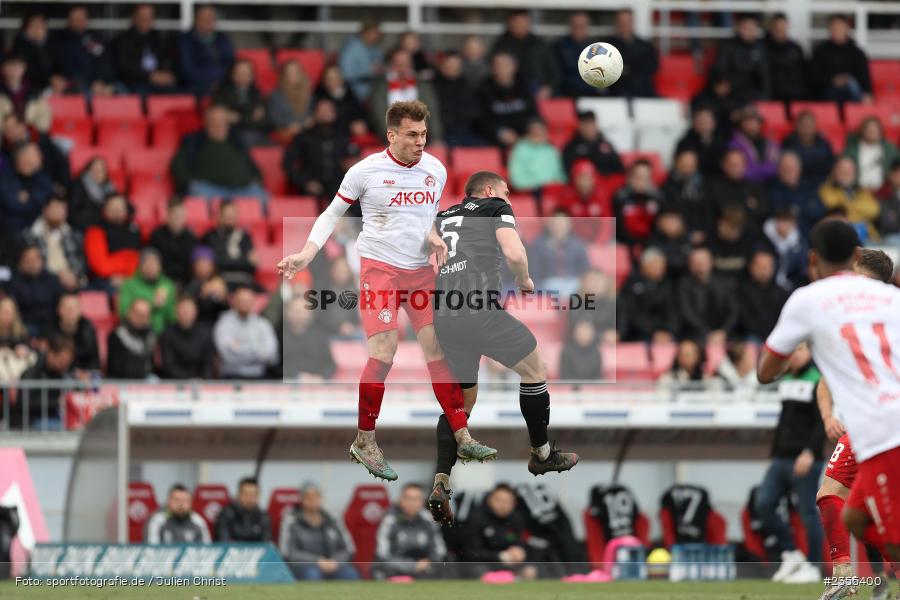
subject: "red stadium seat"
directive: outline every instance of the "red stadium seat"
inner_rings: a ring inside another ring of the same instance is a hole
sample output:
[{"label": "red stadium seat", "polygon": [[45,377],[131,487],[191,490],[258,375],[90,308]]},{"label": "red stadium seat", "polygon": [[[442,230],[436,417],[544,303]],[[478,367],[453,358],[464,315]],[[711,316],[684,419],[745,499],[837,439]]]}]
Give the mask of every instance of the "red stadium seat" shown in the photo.
[{"label": "red stadium seat", "polygon": [[211,535],[214,530],[216,519],[223,508],[231,502],[227,488],[221,484],[198,484],[194,491],[192,505],[192,510],[200,515],[207,522]]},{"label": "red stadium seat", "polygon": [[146,120],[142,118],[135,119],[119,119],[99,121],[97,127],[97,146],[117,148],[129,151],[146,147],[148,134],[148,125]]},{"label": "red stadium seat", "polygon": [[130,181],[130,192],[129,196],[132,203],[135,207],[140,204],[149,204],[156,207],[158,213],[161,219],[164,217],[168,201],[173,193],[173,189],[172,184],[167,174],[159,175],[137,175],[132,177]]},{"label": "red stadium seat", "polygon": [[283,148],[272,146],[274,147],[255,147],[250,150],[252,158],[262,174],[263,182],[266,189],[270,194],[277,195],[284,194],[287,186],[287,181],[282,166]]},{"label": "red stadium seat", "polygon": [[652,375],[652,369],[647,346],[642,342],[629,342],[631,343],[602,344],[603,365],[605,377],[609,378],[614,375],[616,380],[631,381],[649,379]]},{"label": "red stadium seat", "polygon": [[679,100],[687,103],[703,88],[705,81],[705,76],[697,72],[693,56],[686,54],[680,55],[665,55],[660,57],[659,69],[654,78],[656,89],[660,96]]},{"label": "red stadium seat", "polygon": [[152,95],[147,97],[147,117],[152,122],[168,116],[178,118],[191,113],[196,119],[197,113],[197,107],[196,98],[192,95]]},{"label": "red stadium seat", "polygon": [[95,96],[92,101],[92,114],[95,121],[127,119],[141,119],[144,117],[142,108],[141,97],[137,95],[122,95],[120,96]]},{"label": "red stadium seat", "polygon": [[132,199],[132,205],[135,209],[134,222],[138,225],[142,238],[146,240],[161,221],[161,216],[158,205],[154,200],[147,198],[137,202]]},{"label": "red stadium seat", "polygon": [[256,280],[265,289],[270,291],[274,290],[281,278],[277,270],[277,264],[283,258],[282,247],[267,245],[255,248],[257,259],[257,265]]},{"label": "red stadium seat", "polygon": [[659,57],[659,72],[675,73],[681,75],[688,73],[696,73],[696,67],[694,57],[690,54],[668,54]]},{"label": "red stadium seat", "polygon": [[677,350],[676,344],[669,342],[657,342],[650,345],[650,350],[651,362],[654,375],[656,378],[663,373],[667,372],[672,368]]},{"label": "red stadium seat", "polygon": [[900,103],[900,63],[895,60],[872,60],[869,64],[875,98],[876,101],[880,103],[887,101],[895,104]]},{"label": "red stadium seat", "polygon": [[144,530],[146,523],[159,508],[152,484],[145,482],[128,482],[128,493],[127,508],[130,543],[141,543],[144,539]]},{"label": "red stadium seat", "polygon": [[187,226],[192,229],[199,239],[206,231],[212,227],[214,223],[210,214],[208,201],[204,198],[200,197],[188,197],[184,199],[184,204]]},{"label": "red stadium seat", "polygon": [[297,252],[303,247],[307,240],[315,219],[288,219],[283,221],[281,225],[275,224],[270,225],[272,244],[278,246],[280,245],[285,253]]},{"label": "red stadium seat", "polygon": [[[260,201],[254,197],[240,197],[231,199],[237,211],[239,221],[244,228],[265,221]],[[212,214],[217,214],[222,201],[219,199],[212,200],[211,209]]]},{"label": "red stadium seat", "polygon": [[267,510],[272,527],[272,540],[277,546],[280,536],[280,528],[281,522],[286,514],[295,508],[299,507],[301,500],[299,489],[295,488],[281,487],[272,490]]},{"label": "red stadium seat", "polygon": [[273,224],[281,224],[283,218],[316,218],[319,214],[317,198],[309,196],[278,196],[271,198],[268,208],[268,215],[269,221]]},{"label": "red stadium seat", "polygon": [[260,91],[266,96],[276,87],[277,83],[278,75],[272,64],[272,58],[268,49],[264,48],[253,49],[245,48],[236,50],[236,59],[249,61],[253,65],[255,76],[255,82]]},{"label": "red stadium seat", "polygon": [[559,132],[569,136],[574,132],[577,127],[578,123],[574,100],[570,98],[561,98],[547,98],[538,102],[538,110],[542,119],[545,121],[549,130]]},{"label": "red stadium seat", "polygon": [[500,150],[494,147],[457,147],[452,149],[450,154],[454,172],[454,178],[456,182],[456,189],[462,190],[466,181],[474,172],[485,170],[495,172],[505,176],[506,170]]},{"label": "red stadium seat", "polygon": [[534,295],[519,295],[509,301],[506,307],[509,313],[527,325],[535,336],[539,344],[543,349],[545,343],[556,342],[562,342],[564,337],[566,322],[561,316],[561,312],[552,308],[549,303],[549,299]]},{"label": "red stadium seat", "polygon": [[332,341],[331,346],[332,354],[336,362],[337,370],[333,378],[334,381],[349,381],[358,382],[361,372],[368,360],[368,350],[365,343],[358,341]]},{"label": "red stadium seat", "polygon": [[149,148],[130,148],[125,152],[123,157],[127,173],[132,177],[139,175],[153,175],[155,176],[168,174],[171,161],[174,155],[174,148],[164,148],[151,147]]},{"label": "red stadium seat", "polygon": [[810,112],[816,117],[817,125],[822,129],[834,129],[838,128],[843,129],[841,122],[837,104],[833,102],[793,102],[790,106],[792,119],[796,119],[798,115],[804,112]]},{"label": "red stadium seat", "polygon": [[[585,509],[582,514],[585,530],[585,537],[589,562],[594,569],[607,570],[608,566],[604,564],[606,541],[602,525],[592,516],[589,509]],[[650,546],[649,535],[649,520],[644,513],[639,513],[634,525],[636,536],[645,546]]]},{"label": "red stadium seat", "polygon": [[69,140],[76,146],[90,146],[93,142],[93,123],[89,117],[66,117],[58,118],[54,116],[50,131],[52,137],[65,138]]},{"label": "red stadium seat", "polygon": [[766,134],[779,139],[783,138],[791,129],[791,125],[786,113],[784,103],[779,101],[761,101],[755,103],[755,107],[763,119]]},{"label": "red stadium seat", "polygon": [[370,564],[374,560],[377,529],[384,514],[390,506],[390,498],[385,485],[361,485],[355,489],[344,515],[344,522],[352,537],[356,550],[354,561],[363,577],[368,577]]},{"label": "red stadium seat", "polygon": [[75,95],[51,95],[48,99],[54,121],[58,119],[82,119],[88,117],[88,109],[86,97],[80,94]]},{"label": "red stadium seat", "polygon": [[898,110],[896,106],[884,103],[869,104],[853,103],[846,103],[844,107],[845,124],[848,133],[855,133],[862,121],[869,117],[874,117],[878,118],[888,133],[889,137],[895,137],[900,127],[900,119],[898,119]]},{"label": "red stadium seat", "polygon": [[430,144],[426,147],[426,151],[440,161],[448,170],[448,176],[449,178],[450,170],[449,151],[446,145],[442,144]]},{"label": "red stadium seat", "polygon": [[276,64],[280,66],[289,60],[295,60],[301,65],[309,80],[311,87],[315,88],[319,82],[325,67],[325,55],[322,50],[310,49],[281,49],[276,52],[275,59]]},{"label": "red stadium seat", "polygon": [[84,167],[96,156],[101,156],[106,160],[110,177],[115,180],[123,178],[124,172],[122,164],[122,148],[94,147],[76,147],[71,150],[69,154],[69,159],[71,172],[75,175],[80,174]]},{"label": "red stadium seat", "polygon": [[602,272],[609,277],[615,278],[616,288],[620,289],[631,272],[631,262],[628,253],[628,247],[623,244],[616,244],[606,243],[604,244],[593,244],[588,247],[588,256],[592,267]]},{"label": "red stadium seat", "polygon": [[105,292],[99,291],[83,291],[79,293],[82,315],[90,321],[103,320],[109,319],[112,315],[108,296]]}]

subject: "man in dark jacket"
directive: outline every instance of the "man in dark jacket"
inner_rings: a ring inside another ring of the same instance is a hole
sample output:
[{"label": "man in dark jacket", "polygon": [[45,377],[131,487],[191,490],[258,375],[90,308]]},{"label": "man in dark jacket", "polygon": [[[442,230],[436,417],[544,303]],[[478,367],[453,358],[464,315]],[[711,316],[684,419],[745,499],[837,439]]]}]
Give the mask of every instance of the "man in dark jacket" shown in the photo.
[{"label": "man in dark jacket", "polygon": [[336,126],[337,112],[334,103],[327,99],[321,99],[316,102],[313,114],[314,125],[298,133],[287,148],[283,158],[283,168],[288,179],[298,193],[313,196],[324,202],[332,199],[337,191],[347,168],[348,160],[351,156],[358,155],[359,149],[351,143],[347,133]]},{"label": "man in dark jacket", "polygon": [[73,340],[75,356],[72,367],[77,375],[81,376],[100,370],[100,362],[96,331],[94,325],[83,316],[80,299],[77,293],[68,292],[61,295],[57,306],[55,318],[44,335],[48,340],[58,336],[63,336]]},{"label": "man in dark jacket", "polygon": [[746,213],[740,205],[724,205],[717,216],[714,230],[710,234],[706,244],[713,257],[714,273],[724,279],[734,287],[745,273],[752,255],[759,245],[759,237],[757,232],[748,226]]},{"label": "man in dark jacket", "polygon": [[55,58],[50,39],[46,16],[40,12],[32,12],[23,19],[22,25],[13,42],[12,52],[25,58],[27,65],[26,76],[36,90],[42,91],[49,87],[53,80],[58,91],[62,91],[65,87],[66,83],[63,77],[54,73]]},{"label": "man in dark jacket", "polygon": [[215,542],[269,542],[272,538],[271,524],[268,514],[259,507],[259,490],[258,481],[252,477],[246,477],[240,480],[236,500],[223,508],[217,517],[215,523]]},{"label": "man in dark jacket", "polygon": [[817,184],[803,177],[801,160],[794,151],[783,152],[779,160],[777,178],[768,185],[768,196],[771,208],[773,214],[785,209],[790,209],[795,211],[801,233],[804,237],[808,236],[810,230],[824,215],[826,211],[819,197]]},{"label": "man in dark jacket", "polygon": [[253,242],[246,230],[240,227],[236,206],[232,202],[223,201],[219,208],[216,226],[203,237],[203,245],[211,248],[215,256],[215,262],[217,270],[227,283],[230,289],[239,284],[253,286],[257,259],[254,251]]},{"label": "man in dark jacket", "polygon": [[540,37],[531,32],[531,21],[529,12],[523,9],[512,12],[507,18],[507,29],[495,42],[491,52],[492,55],[503,53],[513,55],[519,66],[519,73],[528,90],[539,97],[544,98],[551,96],[560,79],[560,74],[556,63],[550,50]]},{"label": "man in dark jacket", "polygon": [[538,116],[533,96],[526,85],[517,75],[517,63],[513,55],[508,53],[498,53],[491,58],[491,77],[479,88],[478,97],[480,124],[479,129],[484,137],[502,148],[511,148],[525,131],[529,122]]},{"label": "man in dark jacket", "polygon": [[[12,427],[18,427],[27,421],[30,429],[62,429],[60,418],[60,405],[65,391],[60,384],[70,383],[75,385],[72,369],[75,352],[73,341],[60,335],[49,339],[47,349],[34,365],[23,372],[20,379],[29,382],[53,382],[57,386],[41,390],[26,388],[20,389],[16,395],[17,405],[12,407],[11,422]],[[24,414],[26,397],[28,413]]]},{"label": "man in dark jacket", "polygon": [[599,129],[595,114],[591,111],[583,111],[578,113],[578,126],[574,136],[565,146],[563,152],[563,158],[566,174],[570,174],[575,163],[579,160],[587,159],[593,163],[598,173],[604,174],[623,173],[624,169],[621,159],[613,146],[605,137]]},{"label": "man in dark jacket", "polygon": [[211,542],[210,532],[206,523],[200,515],[192,511],[191,506],[192,499],[189,491],[184,485],[175,483],[171,488],[168,495],[166,507],[155,513],[147,522],[145,526],[145,543],[150,545],[165,544],[196,543],[203,543],[207,544]]},{"label": "man in dark jacket", "polygon": [[742,280],[739,285],[737,297],[740,304],[740,323],[738,329],[743,337],[748,337],[758,340],[765,340],[774,327],[781,310],[789,294],[785,289],[776,284],[774,279],[776,262],[775,256],[767,251],[758,251],[753,255],[748,268],[749,278]]},{"label": "man in dark jacket", "polygon": [[812,73],[816,90],[820,98],[842,101],[871,101],[872,87],[868,57],[850,36],[850,24],[844,15],[832,15],[828,20],[829,39],[816,47],[813,52],[812,63],[815,67]]},{"label": "man in dark jacket", "polygon": [[298,580],[318,580],[327,579],[350,580],[358,579],[358,573],[350,563],[355,551],[352,540],[342,525],[321,508],[321,494],[318,488],[311,484],[305,484],[301,490],[300,508],[284,516],[280,525],[279,550]]},{"label": "man in dark jacket", "polygon": [[667,265],[666,256],[657,248],[650,247],[644,250],[640,259],[639,270],[631,274],[623,286],[617,303],[618,313],[616,325],[621,339],[625,341],[671,341],[678,332],[678,316],[677,305],[673,300],[675,289],[667,275]]},{"label": "man in dark jacket", "polygon": [[809,96],[806,83],[807,73],[807,65],[802,48],[793,40],[788,37],[788,22],[785,15],[780,13],[773,16],[769,24],[769,31],[766,40],[766,46],[769,63],[769,70],[771,77],[772,99],[786,101],[804,100]]},{"label": "man in dark jacket", "polygon": [[736,36],[721,43],[718,50],[715,67],[719,72],[730,74],[733,88],[736,95],[745,100],[757,100],[769,98],[771,94],[771,85],[768,56],[765,43],[760,37],[760,29],[756,18],[751,15],[742,15],[736,24]]},{"label": "man in dark jacket", "polygon": [[216,30],[216,14],[213,5],[199,5],[195,8],[193,29],[181,34],[178,44],[178,63],[182,81],[189,91],[199,96],[208,95],[212,90],[213,86],[223,79],[234,61],[234,48],[227,35]]},{"label": "man in dark jacket", "polygon": [[156,347],[156,337],[151,326],[151,304],[147,301],[139,297],[133,301],[124,320],[109,335],[108,344],[107,376],[112,379],[142,380],[153,374],[153,364]]},{"label": "man in dark jacket", "polygon": [[8,292],[15,300],[20,309],[22,319],[30,335],[37,336],[46,330],[52,322],[59,298],[63,290],[58,278],[47,270],[39,246],[27,246],[21,251],[17,268],[8,286]]},{"label": "man in dark jacket", "polygon": [[694,152],[698,158],[700,172],[706,177],[720,173],[720,162],[727,145],[727,140],[719,134],[715,113],[710,107],[698,106],[692,110],[692,122],[691,127],[679,141],[676,147],[676,155],[689,150]]},{"label": "man in dark jacket", "polygon": [[590,18],[586,12],[579,11],[571,14],[569,18],[569,33],[555,42],[553,47],[561,77],[559,91],[561,95],[575,98],[585,96],[597,95],[601,90],[589,85],[581,78],[578,66],[578,60],[583,49],[589,45],[591,41],[589,34]]},{"label": "man in dark jacket", "polygon": [[88,14],[87,7],[83,5],[75,5],[70,8],[67,17],[67,27],[55,34],[53,46],[57,71],[68,80],[73,91],[84,93],[88,92],[98,95],[112,95],[113,67],[109,51],[105,43],[99,35],[88,30]]},{"label": "man in dark jacket", "polygon": [[191,275],[190,271],[191,255],[198,242],[192,230],[186,226],[186,216],[184,204],[181,198],[176,197],[168,202],[166,222],[155,229],[150,237],[149,245],[157,250],[162,260],[163,268],[166,275],[177,283],[184,285],[189,280]]},{"label": "man in dark jacket", "polygon": [[434,91],[438,101],[443,130],[443,140],[449,146],[483,146],[488,144],[476,131],[479,115],[479,107],[475,90],[464,76],[462,56],[456,52],[448,52],[441,60],[433,85]]},{"label": "man in dark jacket", "polygon": [[213,365],[214,349],[210,329],[196,321],[198,312],[196,301],[188,295],[180,299],[176,307],[176,322],[168,326],[160,337],[160,353],[161,357],[160,376],[164,378],[185,380],[192,379],[207,380],[213,378]]},{"label": "man in dark jacket", "polygon": [[118,37],[113,44],[115,64],[118,80],[125,84],[131,92],[142,94],[173,92],[178,80],[172,68],[172,56],[163,37],[155,28],[154,6],[150,4],[138,4],[132,10],[132,26]]},{"label": "man in dark jacket", "polygon": [[624,68],[620,79],[611,89],[612,93],[623,96],[636,97],[651,97],[656,96],[656,92],[653,79],[659,67],[658,55],[656,49],[650,41],[639,38],[635,35],[633,14],[631,9],[624,9],[617,12],[614,19],[616,33],[607,40],[619,50],[622,56]]},{"label": "man in dark jacket", "polygon": [[750,225],[755,228],[760,227],[764,218],[768,215],[768,199],[764,189],[759,184],[746,180],[746,158],[740,150],[734,149],[727,151],[721,159],[721,165],[722,175],[711,179],[705,189],[707,201],[715,211],[720,211],[724,207],[730,205],[742,206],[746,211]]},{"label": "man in dark jacket", "polygon": [[738,309],[731,286],[713,274],[713,260],[709,249],[702,247],[693,249],[688,262],[688,274],[682,277],[677,284],[677,303],[680,313],[682,336],[700,341],[724,342],[728,334],[734,329],[739,316]]},{"label": "man in dark jacket", "polygon": [[419,484],[410,483],[403,487],[397,504],[386,512],[379,526],[376,537],[375,561],[379,564],[373,566],[373,576],[377,579],[384,579],[394,576],[409,576],[419,579],[439,576],[439,562],[444,561],[447,554],[447,549],[439,528],[430,516],[424,510],[425,493]]},{"label": "man in dark jacket", "polygon": [[25,232],[40,215],[44,205],[54,193],[53,182],[42,166],[42,155],[36,143],[28,142],[16,148],[13,154],[13,164],[0,169],[0,219],[5,235],[13,237]]}]

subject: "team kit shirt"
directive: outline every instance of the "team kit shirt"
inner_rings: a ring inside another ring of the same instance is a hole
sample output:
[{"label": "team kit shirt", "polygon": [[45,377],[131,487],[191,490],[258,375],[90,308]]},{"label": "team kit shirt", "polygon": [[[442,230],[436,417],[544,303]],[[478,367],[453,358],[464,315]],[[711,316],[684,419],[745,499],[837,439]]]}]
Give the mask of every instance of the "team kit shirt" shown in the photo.
[{"label": "team kit shirt", "polygon": [[351,167],[343,179],[337,195],[349,204],[359,199],[362,215],[363,228],[358,238],[357,248],[360,256],[380,261],[399,268],[412,270],[429,265],[429,252],[424,245],[433,226],[447,178],[446,169],[438,159],[424,151],[419,161],[407,164],[400,162],[387,150],[371,155]]},{"label": "team kit shirt", "polygon": [[787,301],[776,325],[766,343],[767,349],[778,356],[786,357],[802,342],[809,342],[814,360],[827,381],[851,439],[857,459],[862,462],[876,455],[900,446],[900,288],[848,272],[828,277],[796,290]]}]

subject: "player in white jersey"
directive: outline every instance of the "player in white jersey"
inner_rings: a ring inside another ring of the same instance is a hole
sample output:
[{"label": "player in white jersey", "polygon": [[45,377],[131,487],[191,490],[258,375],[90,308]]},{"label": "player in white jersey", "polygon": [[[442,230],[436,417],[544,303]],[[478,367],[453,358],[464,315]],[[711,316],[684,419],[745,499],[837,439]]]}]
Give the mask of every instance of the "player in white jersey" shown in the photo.
[{"label": "player in white jersey", "polygon": [[447,173],[440,161],[424,151],[427,133],[426,120],[429,115],[427,107],[420,100],[393,103],[386,113],[388,147],[382,152],[363,159],[347,172],[331,205],[317,218],[304,249],[283,259],[277,267],[288,278],[307,267],[333,231],[335,225],[350,205],[359,199],[363,226],[356,245],[361,258],[360,287],[360,308],[370,357],[362,373],[359,389],[358,434],[350,449],[350,456],[376,477],[397,480],[397,474],[387,462],[375,439],[374,430],[384,394],[384,382],[391,367],[398,345],[397,316],[401,307],[407,312],[425,356],[434,391],[459,443],[458,456],[463,459],[488,460],[496,457],[496,451],[475,441],[468,432],[461,388],[453,376],[437,341],[432,320],[432,303],[436,277],[428,258],[433,252],[442,265],[449,251],[434,226]]},{"label": "player in white jersey", "polygon": [[840,220],[829,220],[816,225],[811,233],[810,271],[818,274],[818,281],[794,291],[783,308],[777,324],[767,340],[758,368],[758,378],[763,383],[772,382],[784,372],[789,356],[800,343],[809,342],[816,362],[828,383],[853,444],[859,467],[843,516],[847,529],[859,539],[875,544],[895,560],[900,559],[900,369],[900,289],[853,272],[852,267],[858,253],[859,239],[852,226]]}]

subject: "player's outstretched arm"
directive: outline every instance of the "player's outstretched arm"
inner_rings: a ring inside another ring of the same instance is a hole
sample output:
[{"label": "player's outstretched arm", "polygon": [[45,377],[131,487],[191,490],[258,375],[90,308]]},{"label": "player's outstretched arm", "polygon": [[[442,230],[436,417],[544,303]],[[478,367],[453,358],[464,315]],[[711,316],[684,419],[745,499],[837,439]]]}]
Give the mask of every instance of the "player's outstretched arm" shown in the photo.
[{"label": "player's outstretched arm", "polygon": [[533,292],[535,288],[534,284],[530,277],[528,267],[527,254],[525,248],[517,231],[513,228],[501,228],[496,230],[496,237],[501,250],[510,269],[514,274],[517,286],[524,292]]},{"label": "player's outstretched arm", "polygon": [[316,220],[304,248],[298,253],[291,254],[280,261],[277,266],[279,274],[290,279],[298,272],[307,268],[330,236],[338,222],[350,205],[347,201],[336,195],[332,202]]},{"label": "player's outstretched arm", "polygon": [[826,434],[830,440],[835,441],[841,437],[845,432],[844,427],[840,420],[835,417],[833,413],[833,399],[829,388],[824,377],[817,383],[816,394],[816,399],[824,425]]},{"label": "player's outstretched arm", "polygon": [[785,356],[777,355],[771,351],[768,347],[764,347],[758,364],[757,375],[760,383],[765,384],[773,382],[787,371],[789,357]]}]

